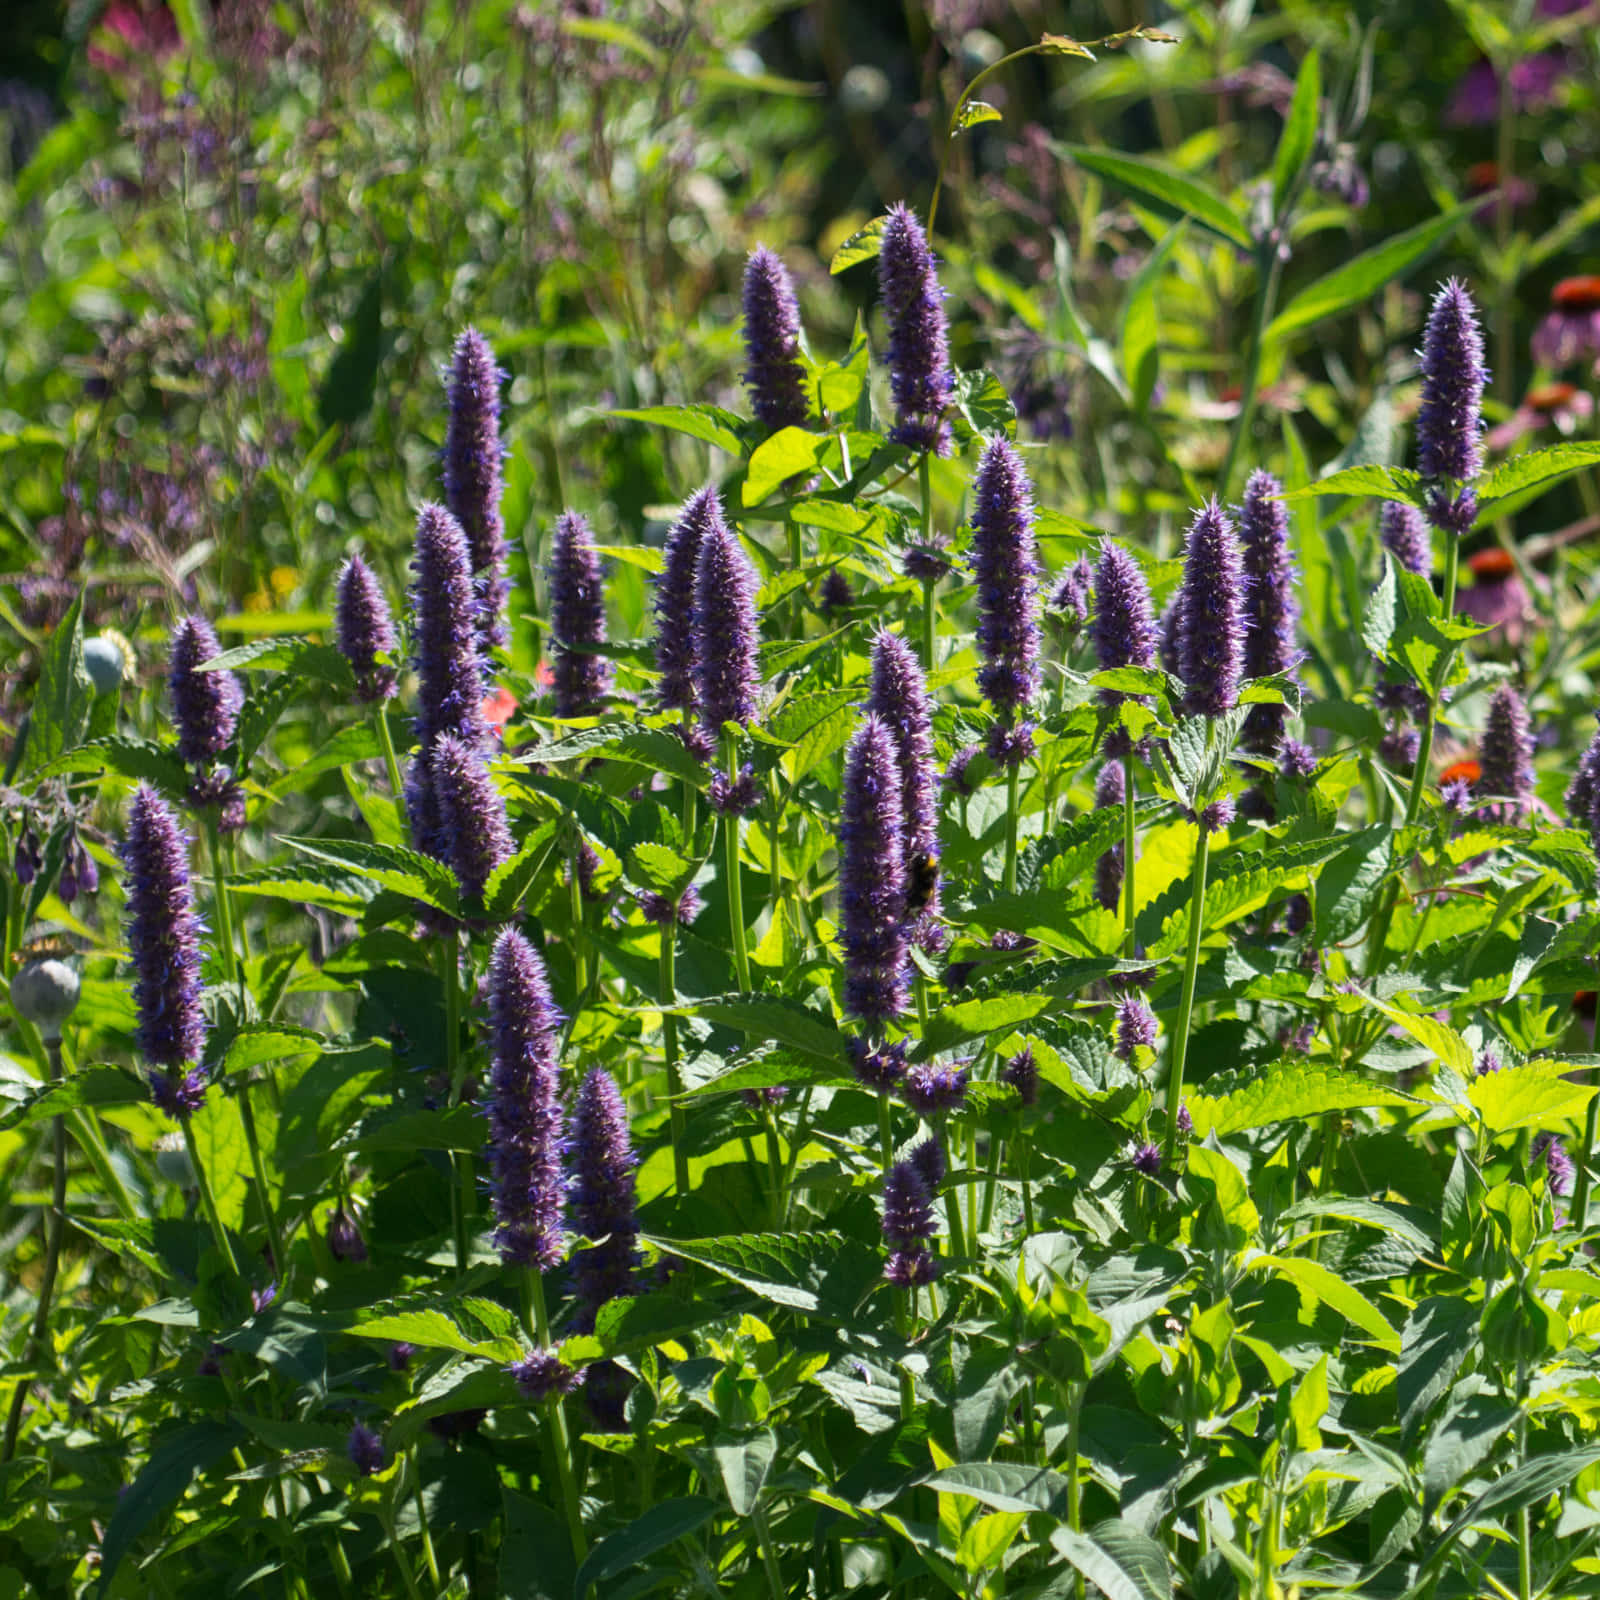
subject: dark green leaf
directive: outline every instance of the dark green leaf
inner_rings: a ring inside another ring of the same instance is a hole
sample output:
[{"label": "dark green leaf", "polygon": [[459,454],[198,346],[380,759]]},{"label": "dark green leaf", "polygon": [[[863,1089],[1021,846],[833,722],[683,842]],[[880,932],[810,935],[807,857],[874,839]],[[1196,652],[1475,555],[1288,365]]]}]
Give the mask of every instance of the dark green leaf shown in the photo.
[{"label": "dark green leaf", "polygon": [[1320,110],[1321,88],[1320,62],[1314,48],[1304,58],[1296,82],[1293,96],[1279,141],[1273,168],[1273,201],[1275,211],[1281,213],[1284,201],[1301,174],[1315,147]]},{"label": "dark green leaf", "polygon": [[624,1527],[598,1541],[578,1570],[573,1592],[576,1600],[582,1600],[589,1588],[651,1558],[700,1528],[717,1512],[717,1502],[699,1496],[664,1500]]},{"label": "dark green leaf", "polygon": [[1129,190],[1166,217],[1189,216],[1220,238],[1252,253],[1255,245],[1244,223],[1219,193],[1192,176],[1181,174],[1148,159],[1077,145],[1056,145],[1057,152],[1123,189]]}]

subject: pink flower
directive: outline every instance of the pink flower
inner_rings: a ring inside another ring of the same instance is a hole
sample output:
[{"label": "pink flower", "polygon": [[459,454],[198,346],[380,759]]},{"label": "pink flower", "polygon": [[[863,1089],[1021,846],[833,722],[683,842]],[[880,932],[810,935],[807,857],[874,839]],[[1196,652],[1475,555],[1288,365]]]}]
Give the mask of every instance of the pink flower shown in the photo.
[{"label": "pink flower", "polygon": [[1536,386],[1529,390],[1522,403],[1507,421],[1490,431],[1486,439],[1487,446],[1494,451],[1507,449],[1530,433],[1538,433],[1552,425],[1564,437],[1573,435],[1594,413],[1593,396],[1569,383],[1553,382]]},{"label": "pink flower", "polygon": [[1506,643],[1514,647],[1519,643],[1533,614],[1531,597],[1510,555],[1496,545],[1470,556],[1467,563],[1475,581],[1458,593],[1456,609],[1480,624],[1500,633]]},{"label": "pink flower", "polygon": [[147,57],[158,61],[178,50],[182,42],[176,21],[165,0],[110,0],[101,18],[100,28],[88,52],[91,62],[102,69],[115,74],[137,65],[140,57]]},{"label": "pink flower", "polygon": [[1536,362],[1551,369],[1561,369],[1600,355],[1600,274],[1588,274],[1560,280],[1552,290],[1550,310],[1535,332],[1531,344],[1531,352]]}]

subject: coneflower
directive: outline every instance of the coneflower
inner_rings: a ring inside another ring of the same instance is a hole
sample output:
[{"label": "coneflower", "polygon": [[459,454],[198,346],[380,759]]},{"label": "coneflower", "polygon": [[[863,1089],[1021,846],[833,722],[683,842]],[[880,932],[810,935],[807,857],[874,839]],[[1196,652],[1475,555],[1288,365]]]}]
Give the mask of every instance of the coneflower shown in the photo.
[{"label": "coneflower", "polygon": [[572,1260],[579,1332],[592,1331],[596,1314],[602,1305],[629,1292],[636,1263],[635,1162],[623,1102],[615,1082],[603,1068],[593,1068],[583,1080],[576,1095],[571,1122],[571,1168],[570,1206],[573,1229],[585,1237],[605,1241],[576,1252]]},{"label": "coneflower", "polygon": [[770,429],[803,425],[808,418],[804,369],[800,361],[800,327],[798,307],[791,278],[781,259],[766,246],[758,246],[747,259],[742,286],[743,336],[746,359],[744,379],[756,418]]},{"label": "coneflower", "polygon": [[947,327],[934,259],[919,221],[903,203],[890,209],[882,235],[878,261],[880,290],[889,330],[888,361],[897,420],[890,437],[914,450],[948,455],[951,441],[950,426],[943,418],[955,382],[949,367]]},{"label": "coneflower", "polygon": [[1186,687],[1185,710],[1192,715],[1217,716],[1236,706],[1244,667],[1244,585],[1241,551],[1231,523],[1215,500],[1197,511],[1188,534],[1181,594],[1180,672]]},{"label": "coneflower", "polygon": [[[1287,510],[1281,498],[1282,485],[1268,472],[1256,471],[1247,482],[1238,520],[1245,586],[1244,672],[1249,679],[1262,678],[1290,673],[1299,658],[1295,633],[1300,608],[1295,594],[1296,570],[1290,546]],[[1283,705],[1259,704],[1248,708],[1240,742],[1244,749],[1262,755],[1275,755],[1282,741],[1288,711]]]},{"label": "coneflower", "polygon": [[564,1119],[558,1095],[557,1037],[561,1019],[552,1000],[542,960],[521,934],[509,928],[499,936],[492,952],[487,985],[492,1028],[489,1155],[496,1222],[495,1243],[507,1264],[546,1272],[560,1261],[563,1247],[562,1216],[565,1183],[562,1168]]},{"label": "coneflower", "polygon": [[201,1007],[200,927],[190,880],[189,841],[173,812],[151,786],[139,785],[130,808],[127,830],[121,851],[129,916],[126,932],[134,970],[133,996],[137,1017],[137,1044],[146,1061],[163,1072],[151,1076],[152,1093],[158,1105],[175,1116],[197,1108],[206,1091],[203,1075],[181,1071],[201,1058],[207,1029]]},{"label": "coneflower", "polygon": [[[1091,633],[1100,670],[1128,667],[1147,668],[1155,666],[1156,632],[1149,590],[1139,566],[1127,551],[1109,541],[1103,542],[1095,576],[1094,611]],[[1125,756],[1131,747],[1127,734],[1121,727],[1112,729],[1104,742],[1107,756]],[[1101,702],[1113,707],[1130,697],[1147,704],[1148,697],[1129,696],[1117,690],[1101,689]]]},{"label": "coneflower", "polygon": [[1383,546],[1402,568],[1424,578],[1432,577],[1432,549],[1431,536],[1426,521],[1415,507],[1401,502],[1388,502],[1383,505],[1380,515],[1380,539]]},{"label": "coneflower", "polygon": [[500,384],[505,378],[486,339],[470,326],[461,333],[454,348],[448,378],[448,420],[443,462],[444,502],[466,535],[475,580],[478,639],[486,666],[490,649],[507,641],[504,525],[501,514],[503,446],[500,435]]},{"label": "coneflower", "polygon": [[917,655],[903,640],[887,632],[879,632],[873,643],[871,688],[865,709],[882,720],[893,736],[901,779],[901,855],[908,893],[919,900],[914,938],[921,948],[942,948],[938,862],[937,778],[932,730],[932,705]]},{"label": "coneflower", "polygon": [[447,859],[466,897],[480,898],[493,871],[514,853],[515,845],[508,824],[505,803],[488,772],[481,749],[446,733],[435,742],[432,755],[432,785]]},{"label": "coneflower", "polygon": [[1480,775],[1474,787],[1475,797],[1486,797],[1492,802],[1482,810],[1500,821],[1515,822],[1525,816],[1531,804],[1534,784],[1533,752],[1534,746],[1528,711],[1519,693],[1509,684],[1501,684],[1491,696],[1479,750]]},{"label": "coneflower", "polygon": [[[356,697],[369,704],[393,697],[399,675],[394,660],[398,642],[390,612],[376,577],[358,554],[345,563],[336,582],[335,635],[338,649],[350,665],[356,684]],[[390,658],[385,662],[378,659],[380,655]]]},{"label": "coneflower", "polygon": [[757,719],[759,683],[759,621],[756,608],[758,577],[736,534],[718,518],[703,527],[696,566],[693,623],[694,670],[697,699],[703,726],[712,739],[720,738],[725,722],[748,726]]},{"label": "coneflower", "polygon": [[201,666],[222,653],[216,634],[207,619],[196,615],[181,620],[173,632],[169,665],[168,684],[178,736],[178,755],[186,762],[200,767],[220,757],[233,740],[245,695],[237,676],[230,671],[200,671]]},{"label": "coneflower", "polygon": [[973,482],[972,563],[978,587],[978,648],[983,661],[978,674],[979,689],[1006,721],[1027,704],[1038,688],[1040,643],[1037,582],[1041,569],[1034,540],[1032,491],[1020,456],[1006,438],[996,436],[984,450]]},{"label": "coneflower", "polygon": [[1451,481],[1467,484],[1481,473],[1483,458],[1481,403],[1487,378],[1482,337],[1476,308],[1463,283],[1452,278],[1437,293],[1425,328],[1421,359],[1422,392],[1416,419],[1417,466],[1424,478],[1446,481],[1428,491],[1428,519],[1440,529],[1459,536],[1470,530],[1477,512],[1476,496],[1468,488],[1453,496],[1446,485]]},{"label": "coneflower", "polygon": [[548,569],[555,712],[558,717],[578,717],[597,711],[612,684],[612,669],[609,660],[588,648],[607,642],[603,572],[589,523],[580,513],[564,511],[554,523]]},{"label": "coneflower", "polygon": [[902,1013],[908,994],[905,877],[901,846],[904,813],[899,759],[892,730],[878,717],[869,715],[851,742],[845,760],[839,834],[840,939],[845,957],[844,1005],[847,1012],[874,1027]]},{"label": "coneflower", "polygon": [[654,582],[655,664],[659,675],[655,701],[662,711],[691,711],[695,704],[695,645],[694,614],[696,573],[702,539],[708,528],[726,529],[716,488],[709,485],[688,498],[664,541],[662,568]]}]

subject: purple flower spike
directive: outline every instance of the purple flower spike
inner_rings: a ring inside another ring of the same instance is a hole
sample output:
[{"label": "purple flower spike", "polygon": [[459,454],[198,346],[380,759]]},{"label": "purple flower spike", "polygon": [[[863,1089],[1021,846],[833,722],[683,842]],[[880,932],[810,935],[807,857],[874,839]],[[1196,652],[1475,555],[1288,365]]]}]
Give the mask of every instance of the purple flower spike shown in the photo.
[{"label": "purple flower spike", "polygon": [[199,766],[216,760],[231,743],[245,695],[236,675],[229,671],[201,672],[200,666],[223,652],[209,621],[193,615],[178,623],[172,637],[168,682],[178,734],[178,755],[186,762]]},{"label": "purple flower spike", "polygon": [[907,1068],[900,1085],[901,1094],[909,1108],[925,1117],[963,1109],[966,1103],[970,1072],[965,1065],[921,1063]]},{"label": "purple flower spike", "polygon": [[[1247,481],[1239,524],[1246,587],[1244,663],[1246,677],[1254,679],[1288,673],[1299,659],[1295,635],[1299,606],[1295,594],[1296,569],[1290,547],[1287,509],[1280,497],[1283,487],[1272,475],[1259,470]],[[1263,755],[1274,755],[1282,741],[1288,709],[1281,705],[1262,704],[1249,707],[1241,739],[1242,748]]]},{"label": "purple flower spike", "polygon": [[1023,1106],[1027,1108],[1036,1104],[1038,1096],[1039,1070],[1031,1049],[1026,1046],[1008,1060],[1000,1075],[1002,1081],[1016,1090]]},{"label": "purple flower spike", "polygon": [[908,998],[905,874],[901,853],[904,814],[899,760],[892,729],[878,717],[869,715],[852,741],[846,756],[839,837],[840,938],[845,957],[844,1005],[847,1012],[872,1026],[901,1014]]},{"label": "purple flower spike", "polygon": [[851,1037],[847,1045],[854,1075],[861,1086],[880,1093],[887,1093],[899,1085],[905,1076],[907,1045],[903,1040],[890,1045],[871,1045],[859,1037]]},{"label": "purple flower spike", "polygon": [[1138,1047],[1154,1048],[1158,1035],[1158,1025],[1154,1012],[1142,996],[1133,995],[1123,998],[1118,1004],[1116,1014],[1116,1035],[1114,1052],[1123,1062],[1131,1062]]},{"label": "purple flower spike", "polygon": [[606,643],[604,576],[588,521],[577,512],[565,511],[555,520],[548,569],[555,711],[558,717],[577,717],[596,712],[612,684],[611,662],[585,648]]},{"label": "purple flower spike", "polygon": [[1421,749],[1421,734],[1416,728],[1404,725],[1395,725],[1383,734],[1379,744],[1379,757],[1391,770],[1403,773],[1413,771]]},{"label": "purple flower spike", "polygon": [[1162,1158],[1159,1146],[1147,1143],[1137,1147],[1131,1159],[1131,1163],[1135,1171],[1144,1176],[1154,1178],[1159,1176],[1162,1170]]},{"label": "purple flower spike", "polygon": [[664,893],[651,890],[641,891],[636,894],[637,905],[647,921],[658,926],[691,924],[703,909],[703,901],[694,884],[688,884],[676,899]]},{"label": "purple flower spike", "polygon": [[1469,481],[1480,475],[1483,460],[1481,403],[1487,377],[1482,336],[1476,307],[1464,284],[1452,278],[1437,293],[1426,325],[1421,356],[1422,394],[1416,420],[1418,470],[1427,478]]},{"label": "purple flower spike", "polygon": [[950,426],[943,418],[955,382],[949,367],[946,319],[934,260],[921,225],[905,204],[896,204],[886,216],[878,261],[880,290],[889,330],[888,361],[897,420],[890,437],[914,450],[947,455],[951,444]]},{"label": "purple flower spike", "polygon": [[736,534],[719,518],[704,527],[696,565],[693,613],[694,675],[702,724],[709,735],[719,740],[725,722],[748,726],[757,718],[759,682],[759,622],[756,606],[758,577]]},{"label": "purple flower spike", "polygon": [[922,1180],[930,1195],[935,1195],[947,1176],[948,1164],[944,1148],[937,1137],[930,1136],[911,1149],[907,1159]]},{"label": "purple flower spike", "polygon": [[1574,777],[1565,795],[1565,802],[1570,823],[1589,834],[1594,849],[1600,855],[1600,732],[1597,732],[1579,760]]},{"label": "purple flower spike", "polygon": [[381,1437],[377,1432],[358,1421],[352,1426],[347,1445],[347,1452],[352,1465],[359,1476],[372,1476],[383,1469],[385,1453]]},{"label": "purple flower spike", "polygon": [[978,587],[978,648],[984,660],[978,675],[979,690],[1002,715],[1010,715],[1028,703],[1039,683],[1040,628],[1036,585],[1041,569],[1034,540],[1032,491],[1020,456],[1006,438],[996,436],[984,450],[974,480],[972,563]]},{"label": "purple flower spike", "polygon": [[884,1180],[882,1230],[890,1252],[885,1265],[885,1279],[898,1287],[908,1288],[931,1282],[937,1273],[937,1265],[928,1249],[928,1243],[935,1231],[930,1190],[914,1158],[898,1162],[891,1167]]},{"label": "purple flower spike", "polygon": [[[1097,857],[1095,873],[1095,900],[1102,908],[1110,912],[1116,912],[1121,902],[1121,889],[1125,872],[1124,844],[1120,841]],[[1094,809],[1123,808],[1126,794],[1126,776],[1123,764],[1114,760],[1106,760],[1097,776],[1094,794]]]},{"label": "purple flower spike", "polygon": [[1549,1192],[1554,1196],[1565,1197],[1572,1193],[1576,1176],[1576,1166],[1560,1138],[1550,1133],[1541,1133],[1535,1139],[1531,1148],[1532,1159],[1544,1161]]},{"label": "purple flower spike", "polygon": [[1288,738],[1280,745],[1278,771],[1283,778],[1292,782],[1305,782],[1315,773],[1317,761],[1316,753],[1309,744]]},{"label": "purple flower spike", "polygon": [[552,1350],[533,1351],[507,1368],[523,1398],[533,1403],[562,1398],[574,1392],[582,1382],[582,1374],[561,1361]]},{"label": "purple flower spike", "polygon": [[341,1207],[335,1210],[328,1220],[326,1239],[330,1252],[336,1261],[358,1264],[368,1260],[368,1248],[355,1217]]},{"label": "purple flower spike", "polygon": [[1483,808],[1497,820],[1510,823],[1523,819],[1531,805],[1534,785],[1533,751],[1534,743],[1528,712],[1520,695],[1510,684],[1503,684],[1492,694],[1479,750],[1480,775],[1475,786],[1475,794],[1500,802]]},{"label": "purple flower spike", "polygon": [[1380,517],[1380,541],[1402,568],[1424,578],[1431,577],[1433,560],[1431,537],[1427,523],[1416,508],[1405,503],[1389,502],[1383,505]]},{"label": "purple flower spike", "polygon": [[466,897],[481,898],[491,874],[516,851],[508,824],[504,799],[494,785],[479,749],[447,734],[437,740],[432,754],[432,785],[448,861]]},{"label": "purple flower spike", "polygon": [[563,1116],[558,1094],[557,1033],[561,1018],[552,1000],[542,960],[521,934],[510,928],[499,936],[492,953],[487,984],[492,1028],[492,1049],[489,1151],[496,1227],[495,1242],[506,1264],[548,1271],[562,1255]]},{"label": "purple flower spike", "polygon": [[1180,1103],[1177,1119],[1177,1130],[1180,1135],[1188,1137],[1193,1135],[1194,1129],[1192,1117],[1186,1102]]},{"label": "purple flower spike", "polygon": [[1088,624],[1091,612],[1094,583],[1094,569],[1086,558],[1080,558],[1066,569],[1051,596],[1050,607],[1062,620],[1070,637],[1074,636]]},{"label": "purple flower spike", "polygon": [[917,920],[916,942],[923,948],[942,948],[938,867],[939,847],[937,805],[938,779],[935,766],[932,727],[932,705],[917,655],[901,638],[881,631],[873,643],[871,688],[865,708],[886,724],[894,741],[901,779],[901,855],[907,885],[926,889]]},{"label": "purple flower spike", "polygon": [[508,638],[504,616],[507,588],[504,572],[505,542],[501,511],[503,447],[500,436],[500,386],[505,377],[484,337],[469,326],[459,337],[454,348],[448,379],[449,416],[443,466],[444,502],[466,536],[474,575],[480,648],[486,662],[491,648]]},{"label": "purple flower spike", "polygon": [[771,430],[804,425],[808,415],[804,369],[800,361],[800,327],[798,306],[791,277],[780,258],[766,246],[758,246],[749,256],[744,273],[742,291],[746,364],[743,381],[750,392],[754,416]]},{"label": "purple flower spike", "polygon": [[182,1121],[199,1111],[204,1104],[210,1082],[203,1070],[197,1068],[181,1073],[172,1071],[151,1073],[147,1076],[152,1102],[156,1108],[174,1120]]},{"label": "purple flower spike", "polygon": [[133,798],[122,852],[129,917],[127,935],[135,973],[133,993],[138,1019],[137,1040],[141,1053],[151,1065],[172,1069],[186,1066],[201,1057],[207,1028],[201,1011],[200,923],[195,910],[189,870],[188,839],[170,808],[150,786],[141,785]]},{"label": "purple flower spike", "polygon": [[579,1306],[575,1324],[580,1332],[592,1332],[596,1313],[602,1305],[629,1292],[636,1262],[635,1165],[624,1106],[615,1082],[603,1068],[592,1069],[582,1082],[574,1104],[570,1145],[572,1166],[571,1213],[574,1231],[603,1242],[576,1253],[573,1258],[574,1285]]},{"label": "purple flower spike", "polygon": [[655,699],[660,710],[692,710],[695,704],[695,638],[693,628],[696,571],[702,539],[708,527],[725,528],[721,505],[715,487],[709,486],[690,496],[664,542],[662,570],[654,581],[655,662],[659,677]]},{"label": "purple flower spike", "polygon": [[1214,500],[1197,512],[1188,533],[1181,595],[1180,672],[1186,686],[1185,711],[1192,715],[1218,716],[1236,706],[1244,664],[1244,579],[1242,555],[1231,522]]},{"label": "purple flower spike", "polygon": [[969,769],[974,758],[983,753],[981,746],[974,744],[962,747],[950,756],[942,780],[942,787],[958,795],[968,798],[976,792],[976,781],[969,776]]},{"label": "purple flower spike", "polygon": [[[369,704],[393,697],[399,676],[394,661],[398,642],[389,610],[375,575],[359,555],[347,560],[337,580],[335,619],[336,646],[349,663],[355,677],[357,699]],[[380,654],[390,657],[387,663],[378,661]]]},{"label": "purple flower spike", "polygon": [[[1150,668],[1156,663],[1156,629],[1148,587],[1140,568],[1126,550],[1108,540],[1103,544],[1095,575],[1094,618],[1091,631],[1099,668],[1103,670],[1125,667]],[[1104,743],[1107,755],[1125,756],[1131,747],[1126,731],[1114,727]],[[1147,697],[1129,696],[1117,690],[1101,689],[1101,703],[1114,707],[1128,698],[1145,701]]]}]

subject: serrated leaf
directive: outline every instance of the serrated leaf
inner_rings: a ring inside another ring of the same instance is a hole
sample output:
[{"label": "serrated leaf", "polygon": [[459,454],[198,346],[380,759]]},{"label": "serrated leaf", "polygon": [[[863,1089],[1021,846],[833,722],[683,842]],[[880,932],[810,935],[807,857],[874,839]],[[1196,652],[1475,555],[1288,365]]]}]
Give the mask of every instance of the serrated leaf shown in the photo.
[{"label": "serrated leaf", "polygon": [[743,506],[749,507],[758,505],[793,476],[811,473],[828,439],[798,426],[789,426],[781,429],[757,446],[750,456],[741,493]]},{"label": "serrated leaf", "polygon": [[1105,1600],[1171,1600],[1170,1576],[1164,1587],[1159,1586],[1152,1572],[1160,1571],[1141,1559],[1132,1571],[1122,1561],[1131,1552],[1125,1547],[1116,1554],[1101,1545],[1093,1536],[1075,1532],[1070,1527],[1057,1527],[1050,1535],[1051,1544],[1062,1557],[1098,1590]]},{"label": "serrated leaf", "polygon": [[492,872],[484,887],[483,899],[488,918],[497,921],[508,919],[516,913],[523,897],[541,872],[555,847],[557,824],[548,822],[539,827],[523,844],[516,854],[503,863]]},{"label": "serrated leaf", "polygon": [[1472,1304],[1453,1297],[1437,1296],[1422,1300],[1409,1315],[1403,1334],[1401,1356],[1396,1375],[1396,1403],[1403,1437],[1413,1438],[1428,1410],[1448,1390],[1459,1367],[1477,1343],[1479,1314]]},{"label": "serrated leaf", "polygon": [[1215,1074],[1186,1096],[1196,1138],[1214,1132],[1223,1137],[1252,1128],[1267,1127],[1291,1120],[1315,1119],[1328,1112],[1371,1107],[1401,1107],[1414,1102],[1394,1089],[1342,1069],[1301,1060],[1283,1060],[1263,1068]]},{"label": "serrated leaf", "polygon": [[1297,501],[1331,495],[1390,500],[1422,507],[1422,480],[1420,474],[1410,470],[1370,463],[1344,468],[1303,487],[1286,492],[1280,497],[1286,501]]},{"label": "serrated leaf", "polygon": [[181,799],[187,791],[190,781],[187,769],[171,750],[152,741],[126,736],[118,736],[91,741],[59,756],[32,775],[39,779],[76,772],[113,771],[124,777],[151,783],[170,796]]},{"label": "serrated leaf", "polygon": [[391,1342],[405,1342],[424,1349],[442,1349],[492,1360],[512,1360],[519,1354],[520,1342],[514,1335],[484,1340],[469,1336],[450,1317],[436,1309],[420,1309],[369,1318],[358,1322],[347,1330],[352,1335]]},{"label": "serrated leaf", "polygon": [[282,899],[308,906],[315,906],[349,915],[357,915],[380,892],[376,884],[354,872],[324,864],[308,863],[289,867],[273,867],[235,875],[228,880],[230,893]]},{"label": "serrated leaf", "polygon": [[834,1321],[847,1319],[867,1292],[881,1280],[882,1264],[878,1253],[856,1238],[834,1231],[818,1230],[799,1234],[749,1234],[697,1240],[650,1239],[664,1251],[707,1268],[777,1305]]},{"label": "serrated leaf", "polygon": [[1524,1127],[1538,1127],[1579,1118],[1597,1089],[1593,1086],[1573,1082],[1563,1075],[1572,1070],[1569,1062],[1541,1061],[1506,1067],[1473,1079],[1467,1084],[1467,1097],[1493,1136]]},{"label": "serrated leaf", "polygon": [[1477,520],[1480,526],[1523,508],[1565,478],[1600,463],[1600,442],[1589,440],[1567,442],[1515,456],[1490,472],[1475,485],[1479,500]]},{"label": "serrated leaf", "polygon": [[678,1009],[678,1014],[698,1017],[743,1031],[750,1040],[776,1042],[832,1066],[843,1062],[843,1039],[832,1019],[807,1010],[796,1002],[756,995],[735,994],[708,998]]},{"label": "serrated leaf", "polygon": [[122,1069],[106,1066],[83,1069],[58,1082],[18,1086],[23,1092],[13,1099],[10,1084],[5,1084],[7,1106],[0,1118],[0,1131],[16,1130],[81,1107],[107,1107],[141,1103],[149,1100],[149,1088],[143,1080]]},{"label": "serrated leaf", "polygon": [[589,1589],[656,1555],[700,1528],[717,1512],[718,1503],[704,1496],[663,1500],[620,1529],[606,1535],[590,1551],[579,1569],[573,1588],[574,1600],[582,1600]]},{"label": "serrated leaf", "polygon": [[458,908],[458,893],[453,873],[439,861],[407,848],[355,840],[319,840],[284,836],[281,842],[305,856],[344,870],[398,894],[414,898],[453,914]]},{"label": "serrated leaf", "polygon": [[1288,1257],[1266,1254],[1253,1258],[1248,1264],[1251,1271],[1269,1271],[1292,1282],[1304,1292],[1327,1305],[1336,1312],[1368,1333],[1382,1347],[1398,1353],[1401,1347],[1400,1336],[1381,1312],[1368,1298],[1321,1263],[1304,1257]]},{"label": "serrated leaf", "polygon": [[77,746],[87,727],[96,692],[82,657],[82,594],[78,594],[52,633],[40,657],[38,678],[31,705],[28,740],[24,753],[24,770],[47,766]]},{"label": "serrated leaf", "polygon": [[257,1065],[318,1052],[326,1045],[322,1035],[311,1029],[276,1023],[244,1024],[228,1044],[221,1068],[223,1075],[246,1070]]},{"label": "serrated leaf", "polygon": [[1386,880],[1394,849],[1393,828],[1379,824],[1350,835],[1338,854],[1327,862],[1315,879],[1316,941],[1324,946],[1340,943],[1352,936],[1366,921]]},{"label": "serrated leaf", "polygon": [[1437,1059],[1459,1072],[1470,1072],[1474,1064],[1473,1052],[1462,1037],[1446,1024],[1429,1015],[1406,1012],[1374,998],[1369,1003],[1397,1026],[1433,1053]]},{"label": "serrated leaf", "polygon": [[1395,565],[1391,556],[1385,553],[1382,576],[1378,585],[1369,597],[1363,614],[1362,631],[1362,642],[1372,654],[1379,657],[1385,656],[1396,625],[1398,590]]}]

